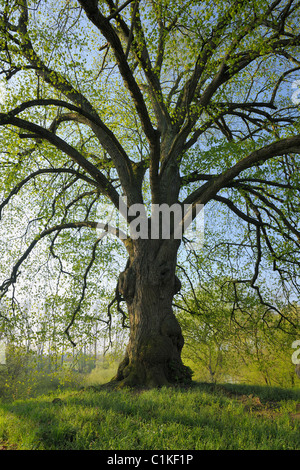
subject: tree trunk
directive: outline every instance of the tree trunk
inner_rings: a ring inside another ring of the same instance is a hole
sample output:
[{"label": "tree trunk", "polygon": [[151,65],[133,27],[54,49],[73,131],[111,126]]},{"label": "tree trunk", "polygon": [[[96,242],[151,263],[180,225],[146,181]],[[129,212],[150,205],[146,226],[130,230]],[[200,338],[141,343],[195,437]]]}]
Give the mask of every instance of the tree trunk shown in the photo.
[{"label": "tree trunk", "polygon": [[133,253],[124,272],[119,276],[118,291],[127,304],[130,323],[130,337],[125,356],[113,381],[118,381],[120,386],[137,386],[156,387],[187,383],[191,382],[191,372],[189,368],[184,366],[181,359],[181,352],[184,342],[180,326],[172,310],[172,301],[174,296],[180,289],[180,282],[175,273],[177,253],[179,242],[172,240],[135,240],[133,249]]}]

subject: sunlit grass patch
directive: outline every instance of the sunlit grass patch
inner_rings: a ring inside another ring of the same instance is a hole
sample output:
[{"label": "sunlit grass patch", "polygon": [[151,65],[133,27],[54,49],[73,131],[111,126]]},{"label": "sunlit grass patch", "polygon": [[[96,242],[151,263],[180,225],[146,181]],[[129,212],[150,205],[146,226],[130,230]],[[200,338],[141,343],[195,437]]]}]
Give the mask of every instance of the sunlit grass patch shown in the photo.
[{"label": "sunlit grass patch", "polygon": [[285,392],[285,400],[273,391],[273,395],[262,390],[260,400],[267,396],[274,398],[279,397],[276,407],[268,407],[267,401],[258,407],[247,407],[241,398],[245,389],[223,387],[219,389],[201,385],[188,390],[172,389],[150,390],[137,393],[129,390],[114,391],[89,389],[78,392],[65,392],[59,396],[60,400],[53,400],[53,395],[1,405],[0,414],[0,442],[22,449],[47,449],[150,450],[171,450],[264,449],[299,449],[299,423],[291,418],[291,413],[295,412],[299,397],[296,392]]}]

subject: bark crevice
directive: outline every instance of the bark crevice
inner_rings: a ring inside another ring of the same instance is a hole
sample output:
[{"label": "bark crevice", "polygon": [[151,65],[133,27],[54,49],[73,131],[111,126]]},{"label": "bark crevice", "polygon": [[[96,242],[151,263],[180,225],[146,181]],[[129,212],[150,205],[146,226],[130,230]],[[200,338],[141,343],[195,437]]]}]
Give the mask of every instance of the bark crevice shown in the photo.
[{"label": "bark crevice", "polygon": [[120,273],[118,281],[118,285],[117,288],[119,293],[122,297],[127,303],[132,303],[133,299],[134,299],[136,283],[136,277],[135,272],[133,267],[129,265],[124,271]]}]

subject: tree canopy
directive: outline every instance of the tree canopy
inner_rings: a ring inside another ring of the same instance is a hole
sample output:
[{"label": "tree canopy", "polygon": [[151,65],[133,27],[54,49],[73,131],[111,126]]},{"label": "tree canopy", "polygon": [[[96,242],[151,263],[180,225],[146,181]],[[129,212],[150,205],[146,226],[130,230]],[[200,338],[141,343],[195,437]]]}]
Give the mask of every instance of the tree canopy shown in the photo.
[{"label": "tree canopy", "polygon": [[[186,205],[195,219],[197,205],[205,205],[206,229],[201,255],[208,270],[204,275],[212,279],[216,269],[227,270],[233,287],[232,312],[240,307],[245,288],[253,289],[266,309],[276,312],[279,320],[285,317],[284,310],[264,296],[264,286],[273,281],[290,303],[299,297],[299,257],[300,127],[299,123],[300,55],[299,2],[295,0],[214,1],[175,0],[58,0],[0,0],[0,70],[6,93],[1,105],[1,194],[0,211],[6,243],[2,248],[4,264],[0,295],[14,295],[15,286],[37,252],[35,270],[52,262],[56,285],[65,280],[65,288],[77,291],[77,302],[67,300],[65,330],[71,340],[70,331],[85,301],[88,306],[91,291],[96,296],[101,268],[109,279],[108,262],[115,260],[114,273],[119,266],[119,256],[128,256],[128,264],[119,279],[114,300],[124,325],[129,320],[131,333],[136,335],[141,318],[149,318],[142,308],[164,285],[168,294],[157,295],[155,310],[162,310],[169,326],[159,326],[159,331],[181,350],[182,340],[165,302],[170,302],[181,287],[174,270],[182,258],[177,256],[181,240],[138,240],[121,236],[120,225],[113,228],[103,215],[105,203],[119,210],[121,196],[130,208],[143,203],[149,212],[154,205]],[[122,249],[104,243],[103,235],[110,232],[121,239]],[[146,284],[153,289],[152,294],[138,295]],[[134,217],[128,213],[126,222],[130,223]],[[220,251],[223,258],[222,268],[218,258]],[[185,252],[184,262],[191,260]]]}]

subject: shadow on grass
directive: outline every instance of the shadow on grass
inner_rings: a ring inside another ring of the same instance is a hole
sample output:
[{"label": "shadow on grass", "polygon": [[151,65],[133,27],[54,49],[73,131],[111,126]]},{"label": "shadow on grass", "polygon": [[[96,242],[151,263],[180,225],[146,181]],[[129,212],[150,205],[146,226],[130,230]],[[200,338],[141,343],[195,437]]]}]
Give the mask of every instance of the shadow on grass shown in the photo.
[{"label": "shadow on grass", "polygon": [[286,389],[278,387],[258,385],[234,384],[222,384],[213,386],[217,390],[223,390],[232,395],[248,395],[253,394],[259,397],[262,402],[269,401],[274,401],[291,400],[300,401],[300,388],[290,389]]},{"label": "shadow on grass", "polygon": [[43,397],[1,405],[8,424],[0,429],[0,442],[5,440],[7,445],[18,445],[18,449],[57,450],[71,449],[75,450],[96,449],[156,450],[169,449],[226,449],[289,448],[293,449],[297,448],[296,425],[291,426],[288,420],[284,421],[279,432],[277,423],[272,420],[259,420],[245,413],[241,405],[235,398],[239,396],[252,394],[260,398],[261,402],[291,400],[300,402],[300,390],[288,390],[271,387],[223,384],[194,383],[190,388],[151,390],[127,390],[113,391],[104,386],[93,386],[81,391],[62,395],[55,400],[51,397]]}]

